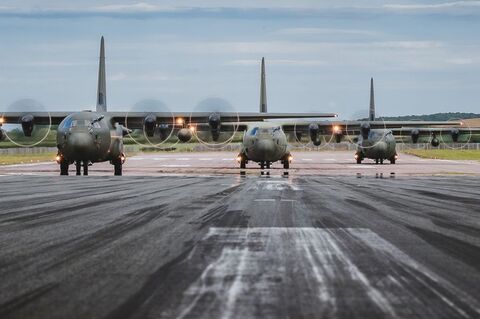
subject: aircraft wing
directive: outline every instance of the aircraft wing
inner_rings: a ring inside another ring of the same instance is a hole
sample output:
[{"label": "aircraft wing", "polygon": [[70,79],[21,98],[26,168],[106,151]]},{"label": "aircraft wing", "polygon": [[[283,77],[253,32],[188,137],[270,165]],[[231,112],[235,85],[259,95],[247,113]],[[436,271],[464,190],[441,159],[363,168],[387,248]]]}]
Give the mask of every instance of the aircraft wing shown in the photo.
[{"label": "aircraft wing", "polygon": [[67,116],[74,112],[7,112],[3,113],[0,113],[0,124],[20,124],[25,116],[33,116],[33,120],[35,124],[42,125],[57,125]]},{"label": "aircraft wing", "polygon": [[431,129],[431,128],[448,126],[448,130],[454,127],[461,127],[462,122],[430,121],[372,121],[368,122],[360,121],[320,121],[310,120],[308,121],[299,120],[289,123],[281,123],[285,132],[304,132],[308,131],[312,124],[318,126],[320,136],[321,135],[331,135],[340,133],[346,135],[356,135],[360,134],[362,124],[367,123],[369,124],[371,129],[388,129],[393,131],[402,130],[405,132],[418,128]]},{"label": "aircraft wing", "polygon": [[211,123],[214,118],[222,127],[239,125],[240,123],[262,121],[269,119],[278,119],[295,118],[299,119],[306,118],[329,118],[338,116],[332,113],[269,113],[247,112],[241,112],[239,113],[233,112],[173,112],[109,112],[108,114],[111,118],[113,122],[117,122],[131,129],[139,129],[143,128],[147,119],[151,119],[157,124],[170,124],[193,125],[201,129]]}]

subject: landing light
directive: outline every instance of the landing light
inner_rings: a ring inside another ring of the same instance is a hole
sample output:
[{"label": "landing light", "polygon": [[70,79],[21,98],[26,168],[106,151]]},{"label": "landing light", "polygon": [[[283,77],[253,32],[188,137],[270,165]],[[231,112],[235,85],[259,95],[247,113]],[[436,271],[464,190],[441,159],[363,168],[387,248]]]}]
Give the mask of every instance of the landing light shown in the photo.
[{"label": "landing light", "polygon": [[336,126],[333,127],[333,131],[336,133],[339,132],[340,128],[340,127],[336,125]]},{"label": "landing light", "polygon": [[395,154],[395,159],[397,160],[399,158],[398,154]]},{"label": "landing light", "polygon": [[58,165],[59,164],[60,164],[62,157],[59,155],[58,154],[55,158],[55,159]]},{"label": "landing light", "polygon": [[293,157],[291,154],[288,158],[288,161],[291,162],[293,161]]},{"label": "landing light", "polygon": [[4,123],[4,118],[2,117],[0,117],[0,125]]},{"label": "landing light", "polygon": [[355,154],[354,158],[357,159],[358,159],[359,155],[358,157],[358,154]]},{"label": "landing light", "polygon": [[239,155],[239,157],[238,155],[236,159],[237,161],[239,164],[242,160],[242,157]]},{"label": "landing light", "polygon": [[177,118],[176,121],[177,124],[182,125],[184,124],[184,119],[182,118]]},{"label": "landing light", "polygon": [[196,130],[197,129],[193,126],[189,126],[189,129],[193,134]]}]

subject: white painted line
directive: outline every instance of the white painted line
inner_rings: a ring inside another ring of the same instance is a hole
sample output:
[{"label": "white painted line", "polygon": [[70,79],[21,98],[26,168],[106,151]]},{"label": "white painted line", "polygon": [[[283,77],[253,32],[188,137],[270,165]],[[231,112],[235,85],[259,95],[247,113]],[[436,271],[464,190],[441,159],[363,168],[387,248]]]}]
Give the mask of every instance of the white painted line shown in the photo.
[{"label": "white painted line", "polygon": [[367,169],[374,169],[378,167],[372,166],[363,165],[359,164],[360,165],[350,165],[346,167],[351,168]]},{"label": "white painted line", "polygon": [[145,160],[145,158],[143,157],[131,157],[127,159],[130,161],[136,161]]},{"label": "white painted line", "polygon": [[290,199],[281,199],[281,202],[296,202],[296,200]]},{"label": "white painted line", "polygon": [[154,161],[157,161],[168,160],[168,158],[153,158]]},{"label": "white painted line", "polygon": [[232,158],[223,158],[222,161],[233,161],[236,159]]},{"label": "white painted line", "polygon": [[164,165],[160,165],[160,167],[169,167],[173,168],[178,167],[176,168],[187,167],[191,167],[191,165],[189,164],[162,164]]},{"label": "white painted line", "polygon": [[[461,290],[416,261],[393,245],[368,229],[343,228],[283,227],[266,227],[262,228],[210,228],[209,232],[197,245],[187,260],[187,264],[196,269],[200,266],[197,262],[211,261],[204,265],[203,272],[184,292],[178,307],[182,311],[178,318],[197,316],[199,308],[203,317],[233,318],[240,312],[242,318],[256,317],[264,305],[274,305],[283,301],[281,296],[287,282],[294,280],[298,285],[298,295],[306,296],[313,312],[322,313],[326,308],[335,314],[339,306],[344,306],[343,300],[337,300],[338,291],[354,287],[358,300],[352,300],[352,307],[358,302],[373,304],[384,314],[380,317],[397,317],[404,313],[404,309],[427,298],[437,306],[432,316],[436,317],[440,313],[448,313],[455,317],[477,317],[480,313],[479,301]],[[372,272],[362,260],[376,260],[379,273]],[[349,244],[357,245],[370,255],[364,256],[350,248]],[[208,305],[199,305],[202,300],[208,300]],[[397,270],[401,269],[401,283]],[[415,284],[415,291],[410,290]],[[292,273],[297,274],[291,279]]]},{"label": "white painted line", "polygon": [[313,159],[307,158],[303,158],[300,160],[305,161],[313,161]]},{"label": "white painted line", "polygon": [[256,199],[253,201],[258,202],[274,202],[277,200],[273,199]]},{"label": "white painted line", "polygon": [[55,165],[53,164],[58,165],[56,163],[52,161],[53,162],[44,162],[32,163],[14,164],[7,165],[3,165],[1,166],[7,168],[18,167],[29,167],[43,165],[49,165],[47,164]]}]

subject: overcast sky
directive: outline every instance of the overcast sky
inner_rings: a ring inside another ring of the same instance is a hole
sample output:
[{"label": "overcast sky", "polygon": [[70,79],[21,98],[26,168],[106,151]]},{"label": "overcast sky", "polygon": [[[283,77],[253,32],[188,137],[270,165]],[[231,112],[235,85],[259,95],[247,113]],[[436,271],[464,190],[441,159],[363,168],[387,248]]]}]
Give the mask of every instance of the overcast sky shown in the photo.
[{"label": "overcast sky", "polygon": [[268,106],[270,112],[307,111],[336,112],[343,118],[359,117],[367,114],[370,76],[375,78],[377,113],[384,116],[455,111],[480,113],[480,1],[376,0],[352,1],[346,0],[324,1],[292,0],[205,0],[149,1],[103,0],[63,1],[53,0],[0,0],[0,107],[5,110],[16,100],[27,97],[37,99],[51,110],[78,110],[93,108],[95,101],[100,36],[105,35],[107,54],[107,89],[109,110],[127,110],[142,99],[158,99],[174,111],[193,110],[200,101],[213,97],[225,99],[238,111],[258,111],[260,59],[266,57]]}]

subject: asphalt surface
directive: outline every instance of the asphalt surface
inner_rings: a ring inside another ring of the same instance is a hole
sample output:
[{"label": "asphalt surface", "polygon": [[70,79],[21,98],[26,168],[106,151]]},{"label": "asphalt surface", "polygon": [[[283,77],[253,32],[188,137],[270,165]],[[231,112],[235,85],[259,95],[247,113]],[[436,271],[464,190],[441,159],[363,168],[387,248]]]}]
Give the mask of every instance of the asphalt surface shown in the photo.
[{"label": "asphalt surface", "polygon": [[[464,175],[475,175],[480,177],[480,161],[462,161],[423,159],[410,155],[402,154],[395,165],[391,165],[387,160],[384,165],[376,165],[373,160],[366,159],[362,164],[357,165],[353,157],[355,152],[339,151],[312,151],[308,152],[293,152],[294,159],[288,173],[293,176],[318,175],[348,175],[353,176],[357,174],[370,175],[382,174],[387,175],[392,173],[398,176]],[[124,165],[124,175],[133,176],[165,176],[165,174],[188,175],[238,175],[240,171],[239,165],[236,161],[237,154],[233,152],[174,153],[163,152],[163,153],[150,153],[129,157]],[[48,163],[33,163],[16,165],[0,166],[0,175],[16,174],[35,175],[59,175],[59,165],[52,160]],[[108,163],[95,163],[90,169],[90,175],[113,175],[113,166]],[[252,162],[247,165],[246,175],[258,176],[260,172],[258,164]],[[275,163],[270,171],[271,175],[281,176],[284,172],[283,167],[280,163]],[[75,166],[71,165],[69,174],[75,174]]]},{"label": "asphalt surface", "polygon": [[355,176],[291,176],[287,178],[272,176],[208,176],[114,177],[0,176],[0,318],[332,318],[480,318],[480,184],[478,177],[407,177]]}]

